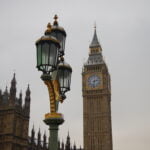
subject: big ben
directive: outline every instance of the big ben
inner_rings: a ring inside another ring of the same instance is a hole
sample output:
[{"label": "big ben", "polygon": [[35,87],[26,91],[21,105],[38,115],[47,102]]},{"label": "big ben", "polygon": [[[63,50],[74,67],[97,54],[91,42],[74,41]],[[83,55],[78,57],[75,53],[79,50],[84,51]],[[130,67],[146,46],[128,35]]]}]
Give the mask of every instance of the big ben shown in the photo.
[{"label": "big ben", "polygon": [[83,120],[84,150],[112,150],[112,137],[111,116],[111,92],[110,79],[110,75],[106,64],[103,58],[101,45],[100,44],[98,40],[96,31],[96,27],[95,26],[94,35],[92,41],[89,47],[89,56],[87,62],[84,64],[82,74],[82,82],[83,104]]}]

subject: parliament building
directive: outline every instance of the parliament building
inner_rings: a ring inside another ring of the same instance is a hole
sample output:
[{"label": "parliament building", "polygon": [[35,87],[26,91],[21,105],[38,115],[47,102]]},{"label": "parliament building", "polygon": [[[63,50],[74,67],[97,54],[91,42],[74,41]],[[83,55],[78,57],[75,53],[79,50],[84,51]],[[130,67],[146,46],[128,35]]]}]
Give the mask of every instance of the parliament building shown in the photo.
[{"label": "parliament building", "polygon": [[[28,135],[29,129],[30,109],[30,104],[31,100],[30,95],[31,94],[29,86],[29,84],[27,88],[24,100],[24,105],[23,102],[22,93],[19,94],[19,97],[16,97],[16,93],[17,89],[16,88],[16,81],[15,74],[14,74],[9,91],[8,90],[7,86],[4,92],[3,93],[1,89],[0,92],[0,150],[48,150],[48,142],[45,132],[43,136],[41,134],[40,129],[38,132],[36,137],[35,133],[34,126],[31,131],[31,136]],[[65,143],[63,142],[58,142],[58,150],[82,150],[81,147],[77,149],[75,143],[72,146],[70,138],[69,134],[69,132]]]}]

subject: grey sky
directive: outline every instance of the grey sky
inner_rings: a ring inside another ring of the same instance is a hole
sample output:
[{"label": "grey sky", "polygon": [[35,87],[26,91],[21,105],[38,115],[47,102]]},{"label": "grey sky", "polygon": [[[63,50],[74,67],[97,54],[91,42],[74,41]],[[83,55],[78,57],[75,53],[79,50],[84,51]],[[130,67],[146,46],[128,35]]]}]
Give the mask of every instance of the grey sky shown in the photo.
[{"label": "grey sky", "polygon": [[58,14],[59,18],[59,24],[64,27],[67,33],[66,49],[66,53],[65,57],[67,62],[71,64],[73,71],[71,90],[67,95],[67,99],[60,107],[60,112],[64,113],[65,122],[60,128],[60,139],[65,139],[69,129],[72,143],[76,141],[77,145],[82,145],[82,110],[81,75],[83,63],[87,60],[89,49],[89,45],[93,36],[93,28],[95,21],[97,26],[97,34],[103,49],[103,55],[108,65],[112,81],[112,118],[113,140],[114,150],[134,150],[132,149],[141,150],[150,150],[150,108],[149,110],[150,103],[150,31],[150,1],[146,0],[88,0],[37,0],[32,0],[28,1],[22,0],[0,0],[0,66],[1,70],[0,79],[0,87],[3,91],[7,84],[9,88],[14,69],[16,73],[18,94],[22,88],[23,96],[29,82],[32,94],[30,130],[34,122],[36,131],[41,128],[42,133],[46,130],[47,132],[47,127],[43,122],[44,116],[49,110],[48,94],[47,89],[40,79],[41,72],[38,72],[35,67],[36,63],[35,42],[44,32],[48,22],[52,22],[54,14]]}]

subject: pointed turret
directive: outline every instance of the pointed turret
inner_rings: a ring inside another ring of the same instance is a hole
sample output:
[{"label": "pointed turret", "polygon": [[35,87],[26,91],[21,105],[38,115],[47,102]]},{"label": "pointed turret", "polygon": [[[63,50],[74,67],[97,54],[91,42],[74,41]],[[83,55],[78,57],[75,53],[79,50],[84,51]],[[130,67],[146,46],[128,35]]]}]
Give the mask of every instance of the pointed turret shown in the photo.
[{"label": "pointed turret", "polygon": [[30,92],[31,94],[30,90],[29,83],[26,91],[26,98],[30,98]]},{"label": "pointed turret", "polygon": [[38,132],[38,136],[37,140],[38,138],[38,144],[37,142],[38,147],[41,146],[41,136],[40,127]]},{"label": "pointed turret", "polygon": [[90,48],[95,47],[100,47],[100,46],[97,35],[96,30],[96,26],[93,28],[95,28],[93,37],[92,41],[90,45]]},{"label": "pointed turret", "polygon": [[96,27],[95,26],[93,38],[91,43],[89,47],[90,50],[89,57],[86,63],[84,64],[87,65],[93,65],[100,64],[104,64],[104,60],[102,54],[102,49],[100,43],[99,43],[96,31]]},{"label": "pointed turret", "polygon": [[35,135],[34,124],[33,127],[31,131],[31,144],[34,144]]},{"label": "pointed turret", "polygon": [[10,93],[9,100],[9,104],[12,106],[14,106],[16,102],[16,82],[17,84],[15,74],[15,72],[11,81]]},{"label": "pointed turret", "polygon": [[24,107],[26,115],[28,115],[29,117],[30,111],[30,92],[31,94],[30,90],[29,83],[26,91],[25,102],[25,106]]},{"label": "pointed turret", "polygon": [[74,141],[73,150],[76,150],[76,145]]},{"label": "pointed turret", "polygon": [[17,85],[15,74],[14,72],[13,79],[11,81],[10,94],[11,97],[14,98],[16,97],[16,83]]},{"label": "pointed turret", "polygon": [[64,142],[62,140],[61,146],[61,150],[64,150]]},{"label": "pointed turret", "polygon": [[65,150],[70,150],[71,146],[70,140],[69,131],[68,133],[67,140],[66,141]]},{"label": "pointed turret", "polygon": [[93,54],[101,52],[102,50],[101,46],[98,39],[96,30],[96,26],[93,28],[95,28],[94,31],[94,33],[92,41],[89,47],[90,47],[90,53]]},{"label": "pointed turret", "polygon": [[22,91],[20,91],[19,98],[19,106],[22,107]]},{"label": "pointed turret", "polygon": [[70,139],[69,130],[68,132],[67,139],[67,143],[70,143]]},{"label": "pointed turret", "polygon": [[45,150],[46,148],[46,140],[47,136],[46,138],[46,132],[44,132],[43,139],[43,149]]}]

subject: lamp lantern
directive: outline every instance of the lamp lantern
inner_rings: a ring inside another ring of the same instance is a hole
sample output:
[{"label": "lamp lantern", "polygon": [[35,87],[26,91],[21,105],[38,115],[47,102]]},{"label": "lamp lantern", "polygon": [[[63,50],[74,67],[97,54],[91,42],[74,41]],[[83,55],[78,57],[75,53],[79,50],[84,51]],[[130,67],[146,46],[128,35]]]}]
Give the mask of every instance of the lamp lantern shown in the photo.
[{"label": "lamp lantern", "polygon": [[61,60],[58,66],[58,78],[60,86],[60,89],[62,96],[65,96],[65,93],[70,90],[71,80],[72,69],[71,66],[62,59]]},{"label": "lamp lantern", "polygon": [[[54,37],[49,34],[45,34],[45,35],[41,37],[41,38],[36,41],[37,55],[37,66],[38,70],[42,71],[44,75],[45,74],[48,74],[54,70],[56,69],[58,62],[58,51],[60,47],[60,42]],[[47,31],[51,31],[51,27],[50,23],[48,23],[47,28],[46,32]]]},{"label": "lamp lantern", "polygon": [[60,47],[58,55],[60,56],[60,57],[64,55],[65,48],[66,34],[66,33],[63,27],[59,26],[58,21],[57,22],[58,17],[56,14],[54,17],[54,22],[51,30],[50,35],[56,38],[60,43]]}]

